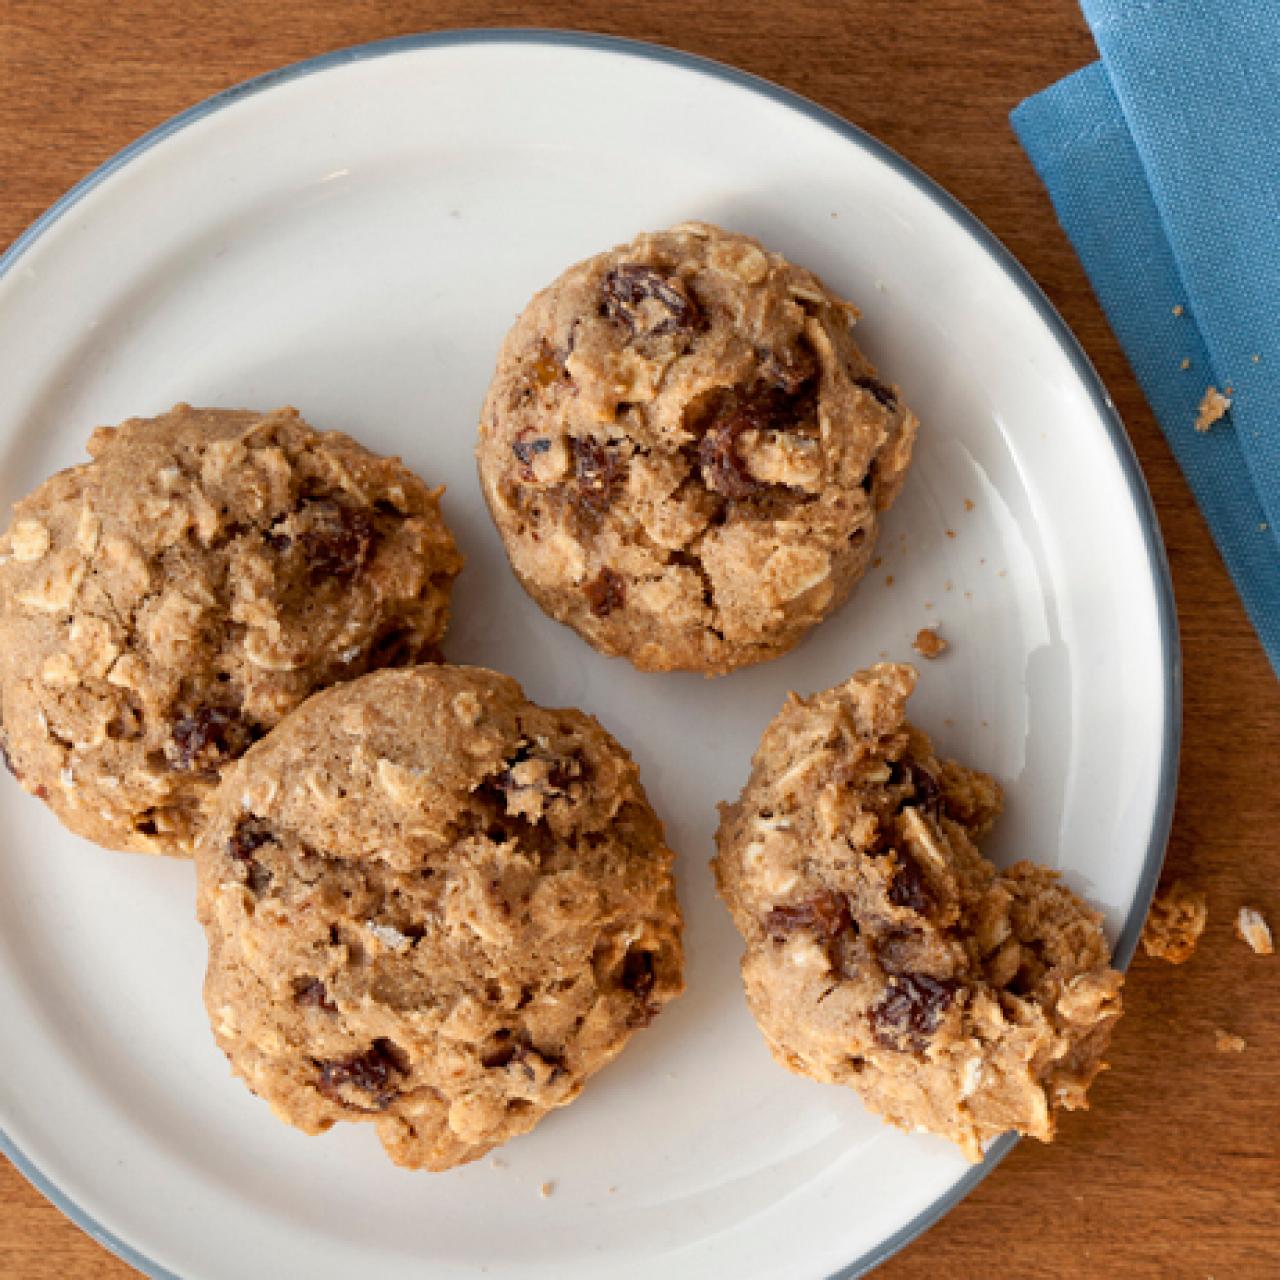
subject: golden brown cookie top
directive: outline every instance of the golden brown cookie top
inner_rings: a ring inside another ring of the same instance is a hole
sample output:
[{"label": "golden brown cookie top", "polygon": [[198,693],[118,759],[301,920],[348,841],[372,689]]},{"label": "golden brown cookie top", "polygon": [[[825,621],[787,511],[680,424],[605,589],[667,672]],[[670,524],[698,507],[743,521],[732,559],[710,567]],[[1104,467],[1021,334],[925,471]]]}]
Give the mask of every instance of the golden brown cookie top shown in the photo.
[{"label": "golden brown cookie top", "polygon": [[879,515],[898,493],[911,455],[917,420],[859,351],[850,331],[857,312],[813,275],[750,239],[701,222],[651,234],[576,265],[530,302],[504,344],[482,416],[478,457],[483,489],[516,573],[542,607],[605,653],[623,655],[645,670],[689,669],[715,674],[779,655],[843,601],[869,561]]},{"label": "golden brown cookie top", "polygon": [[314,690],[380,666],[432,657],[446,627],[450,586],[462,564],[434,493],[396,459],[376,456],[342,434],[315,432],[291,409],[263,413],[177,406],[167,414],[96,430],[88,443],[93,461],[55,475],[17,505],[12,523],[0,540],[0,718],[8,761],[27,789],[44,798],[71,829],[111,848],[188,854],[201,809],[222,768]]},{"label": "golden brown cookie top", "polygon": [[681,919],[671,879],[671,856],[630,757],[592,718],[575,710],[546,710],[528,702],[513,679],[475,668],[422,667],[374,673],[311,698],[228,772],[197,850],[198,908],[211,947],[205,999],[216,1035],[237,1073],[285,1119],[312,1133],[341,1120],[373,1120],[393,1160],[439,1170],[477,1157],[570,1100],[682,987]]}]

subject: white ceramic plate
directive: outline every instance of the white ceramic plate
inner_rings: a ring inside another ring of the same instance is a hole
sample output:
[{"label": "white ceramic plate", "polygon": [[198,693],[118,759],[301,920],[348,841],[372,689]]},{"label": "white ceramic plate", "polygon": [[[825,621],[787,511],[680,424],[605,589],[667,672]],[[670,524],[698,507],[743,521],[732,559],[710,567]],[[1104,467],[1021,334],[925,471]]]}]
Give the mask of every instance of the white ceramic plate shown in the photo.
[{"label": "white ceramic plate", "polygon": [[[129,149],[55,207],[0,263],[0,500],[10,502],[57,468],[77,462],[93,425],[162,411],[179,399],[219,406],[297,405],[315,425],[343,429],[448,487],[445,509],[467,555],[447,655],[514,673],[537,701],[589,708],[633,750],[676,850],[688,931],[688,992],[570,1107],[490,1160],[440,1176],[394,1170],[365,1126],[310,1139],[283,1127],[228,1072],[201,1011],[204,941],[193,921],[189,865],[104,852],[72,837],[7,778],[0,789],[0,1119],[6,1153],[79,1223],[147,1273],[188,1277],[585,1277],[849,1275],[872,1265],[954,1202],[981,1176],[940,1140],[886,1130],[849,1093],[792,1077],[772,1063],[745,1007],[736,973],[739,945],[707,870],[716,803],[740,789],[756,739],[789,689],[820,690],[882,656],[907,657],[917,628],[940,619],[952,649],[924,671],[912,712],[947,751],[1000,776],[1010,800],[990,851],[1051,863],[1104,911],[1121,960],[1128,961],[1162,855],[1173,795],[1178,716],[1177,649],[1164,559],[1148,497],[1111,405],[1064,325],[1009,256],[969,215],[891,152],[820,109],[740,73],[669,51],[590,37],[524,32],[414,38],[337,54],[268,76],[194,109]],[[474,426],[498,342],[530,294],[570,263],[645,230],[696,216],[746,231],[817,271],[864,310],[861,341],[924,419],[916,465],[883,534],[883,560],[843,611],[787,659],[717,681],[636,674],[545,618],[516,586],[483,508],[471,463]]]}]

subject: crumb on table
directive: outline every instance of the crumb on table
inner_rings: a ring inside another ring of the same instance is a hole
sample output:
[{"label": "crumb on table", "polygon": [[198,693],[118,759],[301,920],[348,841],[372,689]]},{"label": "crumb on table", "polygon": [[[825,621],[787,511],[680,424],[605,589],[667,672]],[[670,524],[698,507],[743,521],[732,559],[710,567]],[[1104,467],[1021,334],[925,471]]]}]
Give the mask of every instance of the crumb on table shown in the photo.
[{"label": "crumb on table", "polygon": [[1191,359],[1188,357],[1184,357],[1180,363],[1180,369],[1185,371],[1191,367]]},{"label": "crumb on table", "polygon": [[1207,907],[1204,892],[1187,888],[1181,881],[1174,881],[1166,891],[1153,900],[1141,937],[1143,949],[1149,956],[1175,964],[1184,963],[1191,958],[1207,921]]},{"label": "crumb on table", "polygon": [[1227,1032],[1220,1028],[1215,1028],[1214,1036],[1216,1049],[1220,1052],[1242,1053],[1247,1048],[1247,1042],[1243,1037]]},{"label": "crumb on table", "polygon": [[1214,386],[1210,385],[1206,389],[1200,404],[1194,426],[1198,432],[1207,432],[1214,424],[1222,419],[1231,407],[1231,399],[1217,390]]},{"label": "crumb on table", "polygon": [[1271,955],[1275,951],[1271,931],[1265,919],[1257,909],[1243,905],[1239,910],[1235,923],[1235,932],[1257,955]]},{"label": "crumb on table", "polygon": [[923,628],[918,631],[913,642],[913,648],[924,657],[928,659],[934,659],[941,655],[948,647],[948,643],[940,634],[937,625]]},{"label": "crumb on table", "polygon": [[1172,314],[1177,317],[1181,317],[1185,312],[1184,304],[1175,304],[1172,308]]}]

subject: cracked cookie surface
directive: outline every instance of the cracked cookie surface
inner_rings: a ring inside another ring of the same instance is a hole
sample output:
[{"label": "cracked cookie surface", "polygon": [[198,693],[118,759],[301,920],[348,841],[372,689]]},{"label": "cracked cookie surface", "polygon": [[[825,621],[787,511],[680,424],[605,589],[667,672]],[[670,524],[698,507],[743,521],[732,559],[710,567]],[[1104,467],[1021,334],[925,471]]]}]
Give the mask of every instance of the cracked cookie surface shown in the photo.
[{"label": "cracked cookie surface", "polygon": [[529,703],[514,680],[484,670],[444,666],[379,672],[314,696],[228,772],[197,850],[198,910],[211,949],[204,997],[215,1035],[235,1070],[286,1121],[314,1134],[343,1121],[372,1121],[391,1159],[405,1166],[439,1170],[472,1160],[535,1125],[546,1112],[565,1103],[682,989],[681,921],[664,836],[629,756],[592,718],[576,710],[547,710]]},{"label": "cracked cookie surface", "polygon": [[110,848],[189,855],[203,806],[223,768],[313,691],[375,668],[433,658],[446,626],[450,588],[462,562],[439,511],[439,497],[395,459],[376,456],[342,434],[315,432],[290,408],[268,414],[177,406],[165,415],[96,430],[88,443],[92,461],[57,474],[16,505],[13,521],[0,540],[0,740],[8,764],[25,788],[45,800],[70,829]]},{"label": "cracked cookie surface", "polygon": [[973,843],[988,830],[1002,808],[998,785],[988,776],[935,756],[928,737],[905,721],[905,704],[916,678],[911,667],[884,664],[810,699],[791,698],[765,732],[740,801],[723,807],[714,865],[720,890],[748,947],[741,963],[748,1001],[775,1058],[796,1073],[854,1088],[869,1107],[902,1129],[931,1131],[955,1141],[970,1159],[981,1160],[983,1143],[1010,1129],[1050,1141],[1058,1108],[1083,1108],[1121,1010],[1122,975],[1112,969],[1099,915],[1062,884],[1055,872],[1025,861],[1000,872]]},{"label": "cracked cookie surface", "polygon": [[694,222],[636,241],[573,266],[532,300],[505,341],[481,418],[478,460],[483,491],[517,577],[542,608],[606,654],[625,656],[643,670],[685,669],[717,674],[780,655],[844,601],[870,560],[880,517],[902,487],[918,422],[862,355],[850,332],[858,312],[810,274],[746,237]]}]

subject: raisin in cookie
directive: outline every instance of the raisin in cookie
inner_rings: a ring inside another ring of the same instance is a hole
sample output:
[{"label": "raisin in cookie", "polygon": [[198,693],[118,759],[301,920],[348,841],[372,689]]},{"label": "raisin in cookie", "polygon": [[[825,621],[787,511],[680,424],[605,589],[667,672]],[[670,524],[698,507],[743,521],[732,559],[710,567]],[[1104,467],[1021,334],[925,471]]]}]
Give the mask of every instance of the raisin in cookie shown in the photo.
[{"label": "raisin in cookie", "polygon": [[15,775],[74,831],[111,848],[188,855],[203,807],[223,767],[315,690],[379,667],[434,657],[446,625],[451,585],[462,564],[432,491],[394,459],[375,456],[342,434],[315,432],[291,408],[271,413],[196,409],[180,404],[169,413],[94,431],[88,446],[93,461],[55,475],[16,506],[13,522],[0,540],[0,744]]},{"label": "raisin in cookie", "polygon": [[932,1131],[955,1141],[970,1159],[981,1159],[982,1143],[1011,1128],[1049,1141],[1057,1108],[1082,1108],[1121,1010],[1121,974],[1112,970],[1099,916],[1062,884],[1054,872],[1025,861],[998,872],[973,844],[997,817],[1002,799],[992,778],[935,756],[928,738],[903,719],[916,674],[907,666],[880,665],[810,700],[792,697],[765,732],[741,800],[723,809],[715,866],[719,887],[748,946],[741,966],[749,1003],[775,1057],[796,1073],[854,1088],[869,1107],[903,1129]]},{"label": "raisin in cookie", "polygon": [[198,909],[211,948],[204,996],[216,1037],[235,1070],[286,1121],[314,1134],[339,1121],[371,1121],[394,1162],[437,1171],[475,1159],[564,1104],[682,989],[681,919],[671,875],[672,857],[629,755],[587,714],[532,706],[514,680],[485,670],[445,666],[379,672],[314,696],[246,755],[224,780],[197,848]]},{"label": "raisin in cookie", "polygon": [[685,224],[579,263],[533,299],[507,337],[483,412],[477,456],[483,490],[517,576],[542,608],[607,655],[624,655],[643,670],[684,669],[716,674],[781,655],[842,602],[869,563],[880,517],[897,495],[910,459],[918,421],[860,353],[850,331],[857,312],[812,275],[749,239],[705,224]]}]

